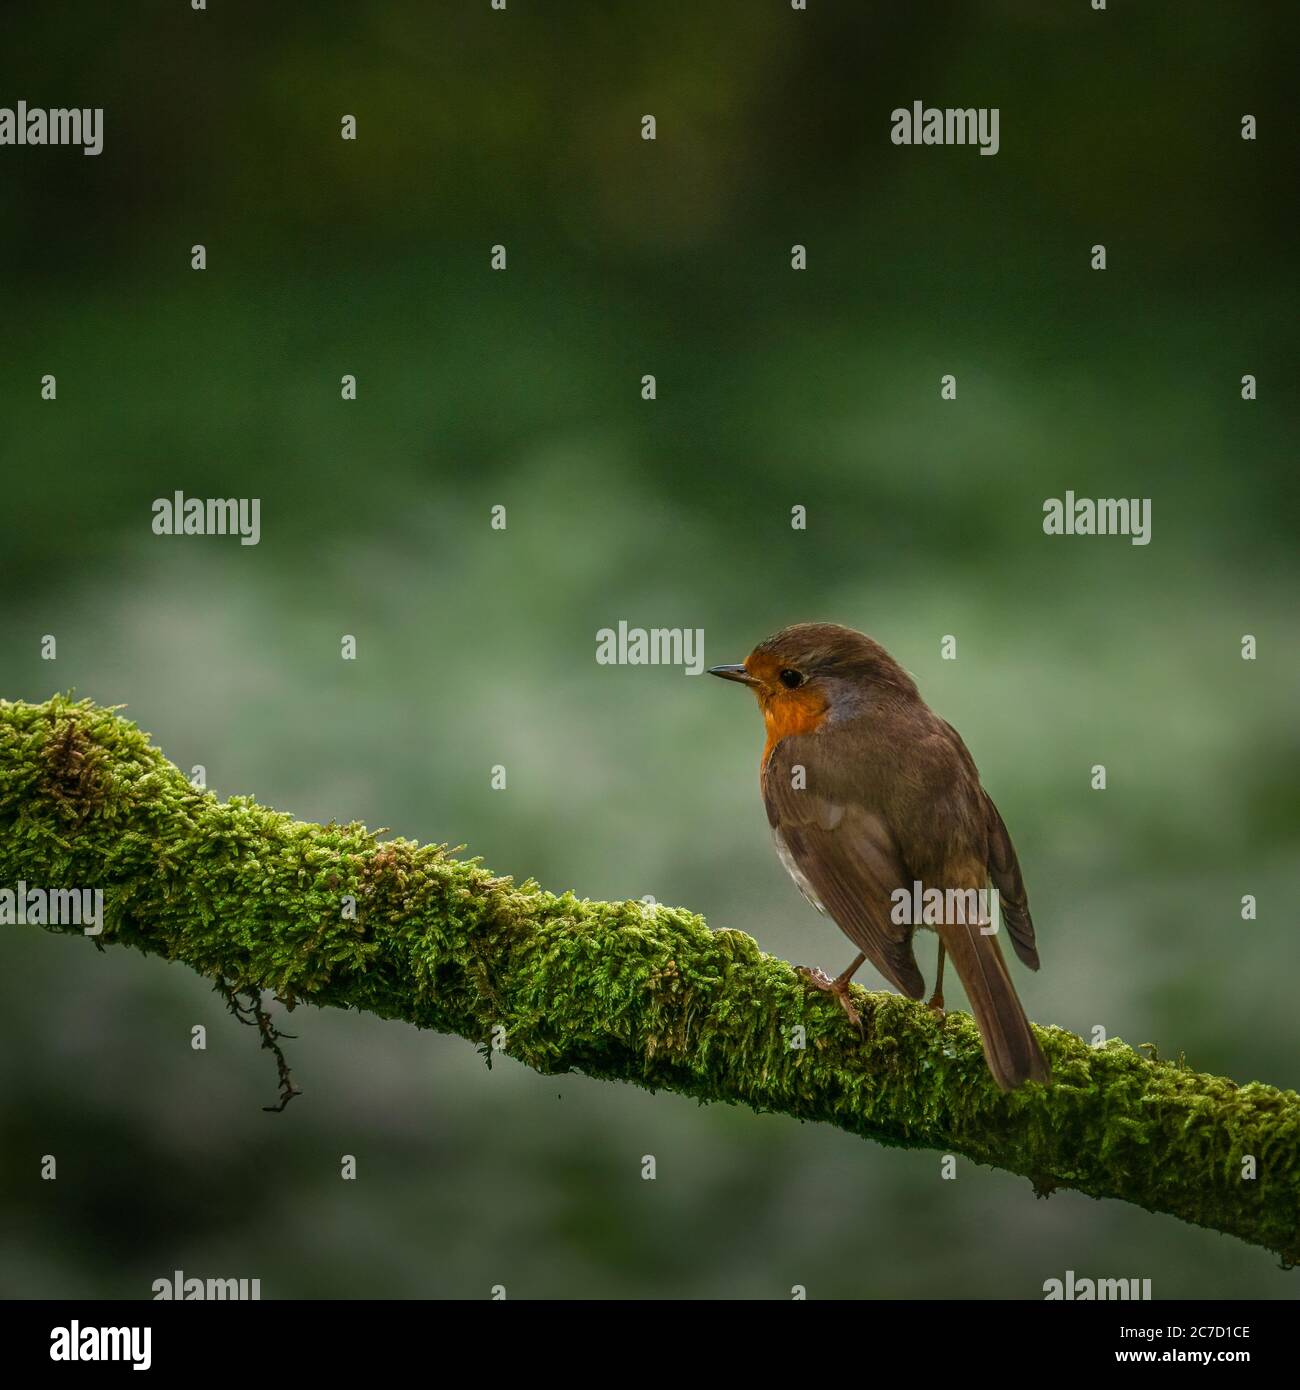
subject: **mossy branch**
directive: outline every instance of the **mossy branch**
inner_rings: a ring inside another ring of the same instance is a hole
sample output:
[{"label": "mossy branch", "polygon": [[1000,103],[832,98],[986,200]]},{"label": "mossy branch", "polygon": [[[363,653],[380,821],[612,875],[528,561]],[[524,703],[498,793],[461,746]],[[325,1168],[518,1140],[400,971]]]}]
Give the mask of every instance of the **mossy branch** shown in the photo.
[{"label": "mossy branch", "polygon": [[502,878],[439,847],[378,838],[360,824],[313,826],[236,796],[225,802],[193,788],[135,726],[110,709],[58,697],[39,705],[0,701],[0,887],[104,889],[103,943],[125,944],[188,965],[232,994],[267,989],[285,1003],[356,1008],[493,1046],[542,1073],[571,1071],[827,1123],[880,1143],[948,1151],[1028,1177],[1041,1195],[1059,1187],[1130,1202],[1275,1250],[1288,1265],[1300,1259],[1300,1095],[1257,1083],[1243,1085],[1140,1055],[1117,1039],[1097,1048],[1058,1028],[1038,1029],[1055,1083],[1003,1095],[988,1076],[974,1023],[962,1013],[940,1022],[923,1006],[892,994],[855,991],[867,1033],[862,1040],[833,1000],[806,988],[789,964],[766,954],[742,931],[712,930],[693,912],[635,902],[591,902]]}]

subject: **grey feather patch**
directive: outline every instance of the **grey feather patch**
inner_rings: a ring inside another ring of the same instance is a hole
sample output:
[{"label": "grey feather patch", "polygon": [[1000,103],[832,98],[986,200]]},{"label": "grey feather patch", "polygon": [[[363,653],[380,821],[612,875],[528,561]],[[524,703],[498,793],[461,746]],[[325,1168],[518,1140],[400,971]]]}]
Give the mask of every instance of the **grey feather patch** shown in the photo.
[{"label": "grey feather patch", "polygon": [[779,829],[774,827],[772,832],[777,853],[783,865],[808,902],[825,916],[826,910],[809,881],[798,865]]}]

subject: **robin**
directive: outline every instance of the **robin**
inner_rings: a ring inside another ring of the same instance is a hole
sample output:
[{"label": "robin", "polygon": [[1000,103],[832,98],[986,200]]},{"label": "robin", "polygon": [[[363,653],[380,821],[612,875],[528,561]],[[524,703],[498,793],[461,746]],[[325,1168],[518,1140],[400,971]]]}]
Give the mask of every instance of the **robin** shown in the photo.
[{"label": "robin", "polygon": [[911,677],[873,639],[844,626],[815,623],[790,626],[759,644],[742,664],[712,667],[709,673],[749,686],[757,697],[767,732],[759,773],[762,793],[780,859],[810,903],[837,923],[861,954],[833,981],[820,970],[802,970],[811,985],[835,995],[853,1024],[862,1025],[849,996],[849,981],[866,959],[902,993],[919,1000],[924,991],[912,944],[917,926],[933,927],[939,938],[936,987],[929,1006],[942,1012],[944,955],[951,956],[970,1002],[991,1074],[1003,1090],[1050,1078],[1050,1070],[1018,999],[988,914],[966,907],[980,902],[991,881],[1000,894],[1002,916],[1017,957],[1034,971],[1040,965],[1017,853],[998,810],[981,785],[975,762],[955,729],[928,709]]}]

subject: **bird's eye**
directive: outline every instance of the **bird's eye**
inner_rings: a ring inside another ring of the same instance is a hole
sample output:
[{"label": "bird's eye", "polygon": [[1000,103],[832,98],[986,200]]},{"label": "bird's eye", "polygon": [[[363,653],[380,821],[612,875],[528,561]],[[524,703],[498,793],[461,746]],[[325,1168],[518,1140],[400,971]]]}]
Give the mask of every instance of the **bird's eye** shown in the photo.
[{"label": "bird's eye", "polygon": [[787,689],[794,689],[801,685],[804,678],[798,671],[790,668],[782,668],[778,674],[778,678]]}]

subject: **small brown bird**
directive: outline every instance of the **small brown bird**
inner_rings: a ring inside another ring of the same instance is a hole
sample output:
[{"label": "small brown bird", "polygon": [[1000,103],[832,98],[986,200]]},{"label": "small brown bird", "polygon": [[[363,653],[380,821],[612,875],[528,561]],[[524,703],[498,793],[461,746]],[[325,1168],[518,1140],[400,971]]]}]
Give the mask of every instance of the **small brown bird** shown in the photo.
[{"label": "small brown bird", "polygon": [[[790,626],[759,644],[742,665],[715,666],[709,673],[750,686],[757,697],[768,732],[760,769],[762,793],[780,859],[816,909],[831,916],[862,953],[833,981],[819,970],[804,970],[811,984],[835,994],[853,1023],[862,1026],[848,993],[849,981],[865,959],[903,993],[918,1000],[925,991],[911,942],[917,926],[932,927],[940,935],[936,987],[929,1005],[941,1011],[944,952],[951,956],[971,1004],[991,1073],[1003,1091],[1029,1080],[1050,1082],[1050,1070],[1024,1013],[986,913],[966,910],[993,883],[1000,895],[1002,916],[1017,956],[1034,971],[1040,963],[1018,859],[1000,813],[982,787],[974,761],[957,732],[927,707],[911,678],[876,641],[847,627],[819,623]],[[945,907],[916,913],[915,903],[935,904],[935,889]]]}]

